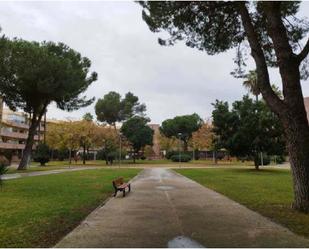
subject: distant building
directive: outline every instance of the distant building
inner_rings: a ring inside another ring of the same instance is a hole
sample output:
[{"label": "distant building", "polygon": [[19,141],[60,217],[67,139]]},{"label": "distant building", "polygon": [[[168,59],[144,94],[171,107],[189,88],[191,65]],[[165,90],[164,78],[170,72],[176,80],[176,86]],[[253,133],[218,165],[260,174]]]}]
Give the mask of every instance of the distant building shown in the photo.
[{"label": "distant building", "polygon": [[[0,99],[0,155],[4,155],[13,162],[19,161],[22,155],[23,151],[25,147],[25,143],[28,135],[29,125],[29,118],[25,113],[21,112],[14,112],[4,106],[2,99]],[[44,125],[42,121],[37,131],[37,133],[34,138],[35,142],[34,149],[39,140],[43,140],[44,134]]]},{"label": "distant building", "polygon": [[160,159],[162,158],[160,145],[159,140],[159,136],[160,132],[159,129],[160,125],[158,124],[149,124],[148,126],[152,129],[154,130],[153,143],[152,149],[153,151],[153,155],[151,155],[150,159]]}]

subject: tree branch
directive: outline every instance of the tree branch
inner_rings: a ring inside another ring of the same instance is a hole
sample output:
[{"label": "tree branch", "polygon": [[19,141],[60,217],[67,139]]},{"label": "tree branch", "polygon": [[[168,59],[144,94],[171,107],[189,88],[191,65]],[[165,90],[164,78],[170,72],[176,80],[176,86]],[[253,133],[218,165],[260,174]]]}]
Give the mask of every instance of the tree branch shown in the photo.
[{"label": "tree branch", "polygon": [[270,83],[269,75],[265,56],[260,43],[256,32],[252,23],[252,21],[245,2],[239,2],[239,11],[245,32],[249,43],[251,48],[251,53],[255,61],[256,65],[256,69],[258,78],[257,82],[263,96],[267,103],[270,107],[276,114],[280,116],[285,108],[284,102],[279,98],[273,90]]},{"label": "tree branch", "polygon": [[297,56],[297,61],[298,59],[299,64],[306,58],[309,52],[309,39],[308,39],[306,44],[304,48],[302,50]]}]

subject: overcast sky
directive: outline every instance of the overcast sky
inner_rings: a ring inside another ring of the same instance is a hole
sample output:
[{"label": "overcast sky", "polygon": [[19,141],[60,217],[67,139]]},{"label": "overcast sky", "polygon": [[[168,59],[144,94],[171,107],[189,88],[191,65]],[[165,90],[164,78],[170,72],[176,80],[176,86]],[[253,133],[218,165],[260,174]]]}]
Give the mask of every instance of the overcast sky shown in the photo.
[{"label": "overcast sky", "polygon": [[[105,1],[81,2],[68,1],[40,2],[9,1],[0,3],[0,24],[2,28],[2,33],[10,37],[18,37],[28,40],[42,41],[47,40],[63,42],[87,57],[92,61],[92,70],[98,72],[98,80],[92,84],[86,92],[86,96],[100,98],[111,90],[123,94],[130,91],[139,97],[141,102],[147,105],[147,113],[153,123],[161,123],[164,119],[186,114],[197,113],[203,118],[211,117],[212,104],[216,99],[225,100],[230,102],[240,98],[247,92],[242,86],[242,80],[233,78],[230,74],[234,67],[233,61],[234,51],[229,52],[214,56],[208,56],[206,53],[189,48],[180,43],[173,47],[163,47],[158,44],[157,39],[160,35],[151,32],[141,18],[141,7],[133,2],[109,2]],[[70,113],[62,111],[51,105],[48,109],[48,117],[60,119],[69,117],[80,118],[86,111],[94,114],[94,105]],[[309,2],[302,3],[301,14],[309,13]],[[303,91],[305,96],[309,96],[308,81],[303,83]],[[272,72],[272,82],[280,83],[279,76]]]}]

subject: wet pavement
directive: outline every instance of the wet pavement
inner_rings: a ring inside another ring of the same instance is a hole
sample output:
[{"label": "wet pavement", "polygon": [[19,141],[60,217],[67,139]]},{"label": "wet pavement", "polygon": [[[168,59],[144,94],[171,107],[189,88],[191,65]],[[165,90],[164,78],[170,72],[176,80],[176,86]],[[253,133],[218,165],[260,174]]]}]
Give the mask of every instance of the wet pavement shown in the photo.
[{"label": "wet pavement", "polygon": [[85,219],[81,224],[58,243],[55,247],[180,247],[309,247],[309,241],[294,234],[286,228],[281,226],[233,201],[187,178],[180,175],[169,169],[159,168],[152,168],[144,170],[132,180],[132,191],[124,199],[120,193],[116,198],[111,199],[103,206],[98,208]]}]

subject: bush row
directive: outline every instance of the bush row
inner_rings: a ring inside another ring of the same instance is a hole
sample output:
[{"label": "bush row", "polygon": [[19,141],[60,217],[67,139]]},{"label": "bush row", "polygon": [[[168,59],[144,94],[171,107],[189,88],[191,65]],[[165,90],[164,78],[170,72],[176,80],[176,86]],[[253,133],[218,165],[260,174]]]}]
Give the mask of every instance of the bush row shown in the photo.
[{"label": "bush row", "polygon": [[190,155],[184,154],[179,154],[181,155],[177,154],[179,155],[173,155],[169,158],[174,162],[187,162],[193,159],[192,158]]}]

